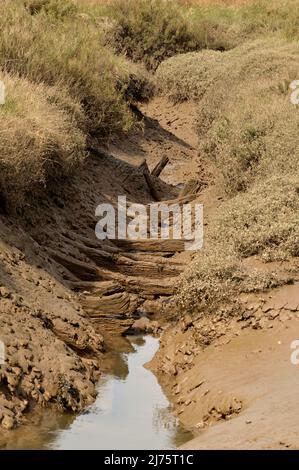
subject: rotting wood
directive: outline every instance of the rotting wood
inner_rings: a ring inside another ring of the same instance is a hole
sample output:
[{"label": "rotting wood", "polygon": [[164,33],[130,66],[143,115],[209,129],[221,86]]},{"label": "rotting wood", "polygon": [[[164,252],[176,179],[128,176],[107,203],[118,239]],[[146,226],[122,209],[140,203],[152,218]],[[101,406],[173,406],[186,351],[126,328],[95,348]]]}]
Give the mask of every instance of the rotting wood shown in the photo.
[{"label": "rotting wood", "polygon": [[167,264],[162,264],[156,263],[149,261],[135,261],[130,259],[123,256],[118,256],[115,265],[119,272],[122,272],[134,276],[161,277],[177,276],[183,271],[178,267],[173,265]]},{"label": "rotting wood", "polygon": [[191,195],[195,195],[199,192],[203,185],[203,183],[198,180],[189,180],[182,189],[179,195],[179,198],[182,198]]},{"label": "rotting wood", "polygon": [[51,249],[47,249],[52,259],[67,269],[79,279],[86,281],[99,280],[104,279],[100,272],[98,268],[89,264],[85,262],[80,261],[68,255],[66,255]]},{"label": "rotting wood", "polygon": [[93,239],[84,236],[73,232],[63,232],[62,234],[64,238],[65,238],[70,242],[80,242],[85,246],[91,248],[98,249],[102,249],[107,252],[114,253],[118,253],[122,251],[114,245],[113,242],[108,239],[99,241],[96,237]]},{"label": "rotting wood", "polygon": [[120,284],[116,281],[112,280],[102,281],[101,282],[97,281],[96,282],[84,281],[69,282],[68,284],[71,290],[79,292],[87,292],[94,295],[110,295],[119,292],[123,292],[126,288]]},{"label": "rotting wood", "polygon": [[126,292],[117,293],[107,296],[101,296],[85,297],[81,302],[82,306],[89,316],[93,317],[97,317],[103,315],[110,315],[123,316],[132,314],[137,310],[138,304],[137,297],[131,295]]},{"label": "rotting wood", "polygon": [[152,197],[155,201],[159,201],[160,199],[160,197],[155,187],[151,177],[150,174],[151,173],[144,172],[143,175],[147,184],[149,188],[150,193]]},{"label": "rotting wood", "polygon": [[151,173],[151,175],[155,177],[159,177],[161,173],[164,169],[168,163],[169,162],[169,158],[167,156],[163,156],[162,158],[154,168]]},{"label": "rotting wood", "polygon": [[183,269],[175,264],[173,264],[164,261],[160,263],[156,260],[145,260],[140,259],[138,260],[118,254],[112,254],[102,250],[86,247],[82,244],[72,240],[72,245],[78,249],[81,253],[85,255],[98,266],[102,268],[106,268],[112,271],[123,272],[121,273],[137,276],[142,276],[155,277],[159,276],[163,277],[179,275]]},{"label": "rotting wood", "polygon": [[[130,259],[138,261],[150,261],[154,263],[164,264],[177,266],[180,270],[180,268],[184,269],[185,263],[182,263],[184,262],[178,260],[174,260],[170,258],[166,258],[164,257],[165,253],[158,253],[160,252],[148,254],[147,253],[122,252],[122,256],[123,256]],[[167,251],[166,254],[168,253]]]},{"label": "rotting wood", "polygon": [[152,252],[174,252],[172,253],[184,251],[185,247],[185,240],[164,240],[160,239],[154,240],[146,239],[144,240],[115,240],[115,244],[119,247],[127,251]]},{"label": "rotting wood", "polygon": [[143,161],[138,168],[138,169],[143,175],[149,190],[150,194],[155,201],[159,201],[160,199],[160,197],[156,189],[152,178],[146,161],[145,158]]}]

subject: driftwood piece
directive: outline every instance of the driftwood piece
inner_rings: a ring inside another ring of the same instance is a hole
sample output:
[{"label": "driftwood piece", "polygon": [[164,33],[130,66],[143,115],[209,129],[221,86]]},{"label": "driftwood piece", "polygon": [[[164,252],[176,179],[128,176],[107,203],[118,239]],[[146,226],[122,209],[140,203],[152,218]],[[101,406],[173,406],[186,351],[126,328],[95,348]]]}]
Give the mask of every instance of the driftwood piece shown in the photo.
[{"label": "driftwood piece", "polygon": [[115,244],[126,251],[153,252],[172,252],[172,253],[184,251],[185,247],[184,244],[184,240],[178,240],[174,239],[166,240],[159,239],[155,240],[145,239],[147,240],[115,240]]},{"label": "driftwood piece", "polygon": [[135,312],[137,308],[138,304],[136,296],[132,296],[126,292],[117,293],[107,296],[98,296],[88,297],[84,298],[81,302],[82,306],[89,316],[94,317],[103,316],[123,316],[131,314]]},{"label": "driftwood piece", "polygon": [[98,268],[89,264],[85,262],[80,261],[70,256],[68,256],[51,249],[47,249],[50,255],[56,262],[60,264],[67,269],[79,279],[84,280],[82,281],[104,280]]},{"label": "driftwood piece", "polygon": [[68,284],[71,290],[79,292],[88,292],[94,295],[110,295],[119,292],[123,292],[125,288],[120,284],[116,281],[112,280],[103,281],[99,282],[99,281],[94,282],[88,281],[83,281],[69,282]]},{"label": "driftwood piece", "polygon": [[159,177],[161,173],[165,167],[168,163],[169,162],[169,158],[167,156],[163,156],[162,158],[154,168],[151,173],[151,175],[155,177]]},{"label": "driftwood piece", "polygon": [[202,187],[203,184],[200,181],[196,180],[189,180],[181,191],[179,195],[179,198],[182,198],[187,196],[194,195],[194,196],[199,192]]},{"label": "driftwood piece", "polygon": [[[185,263],[181,261],[165,257],[165,253],[151,253],[149,254],[145,252],[141,253],[135,252],[122,252],[122,255],[127,258],[138,261],[150,261],[154,263],[170,265],[171,266],[173,265],[178,267],[180,270],[180,268],[184,269]],[[170,252],[166,252],[167,255]]]},{"label": "driftwood piece", "polygon": [[81,281],[73,282],[69,282],[68,284],[71,289],[77,291],[88,291],[92,294],[100,293],[100,295],[109,295],[110,292],[117,293],[123,292],[124,290],[128,293],[132,293],[136,294],[140,297],[157,296],[163,295],[168,296],[173,294],[177,276],[167,276],[163,278],[153,278],[141,276],[134,276],[125,274],[119,271],[113,271],[103,268],[99,273],[103,282],[90,282],[94,279],[89,279],[89,275],[81,277]]},{"label": "driftwood piece", "polygon": [[118,256],[115,264],[115,268],[120,272],[133,276],[145,276],[153,278],[158,277],[162,277],[177,276],[183,271],[178,266],[167,264],[166,263],[160,264],[156,262],[148,261],[137,261],[127,258],[123,256]]},{"label": "driftwood piece", "polygon": [[179,275],[182,270],[180,267],[174,264],[168,263],[163,260],[160,264],[157,259],[151,260],[133,259],[129,257],[123,256],[117,253],[116,254],[112,254],[105,251],[87,247],[80,243],[73,241],[72,245],[85,255],[98,266],[102,268],[106,268],[112,271],[120,272],[126,274],[135,276],[162,277]]},{"label": "driftwood piece", "polygon": [[144,278],[144,279],[133,278],[128,277],[126,281],[126,288],[135,293],[145,297],[150,295],[159,296],[170,296],[174,294],[175,290],[175,278],[169,278],[166,280],[161,281],[161,279],[148,279]]},{"label": "driftwood piece", "polygon": [[147,185],[150,193],[152,197],[155,201],[159,201],[160,199],[160,197],[154,185],[154,183],[151,176],[146,160],[144,159],[138,169],[143,175]]},{"label": "driftwood piece", "polygon": [[160,199],[160,197],[156,189],[155,188],[154,184],[151,177],[149,173],[145,172],[143,175],[147,184],[149,188],[150,193],[152,197],[155,201],[159,201]]},{"label": "driftwood piece", "polygon": [[94,238],[85,237],[85,236],[72,232],[63,232],[62,234],[64,239],[67,239],[68,243],[81,243],[81,245],[83,245],[87,247],[105,251],[109,253],[119,253],[121,250],[114,245],[113,242],[107,239],[102,241],[98,240],[94,234]]}]

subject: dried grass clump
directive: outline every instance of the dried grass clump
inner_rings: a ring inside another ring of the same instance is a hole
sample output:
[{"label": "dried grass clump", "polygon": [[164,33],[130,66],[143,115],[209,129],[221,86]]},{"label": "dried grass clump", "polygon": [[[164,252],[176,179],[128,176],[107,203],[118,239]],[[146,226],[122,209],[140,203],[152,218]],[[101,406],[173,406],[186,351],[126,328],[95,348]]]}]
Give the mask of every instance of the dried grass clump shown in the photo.
[{"label": "dried grass clump", "polygon": [[129,107],[132,100],[147,100],[152,96],[154,89],[153,81],[142,67],[137,67],[122,57],[117,57],[103,45],[101,26],[88,15],[83,21],[71,7],[73,2],[44,1],[28,0],[25,8],[23,0],[3,0],[4,6],[0,21],[0,69],[6,85],[7,100],[5,105],[0,107],[1,150],[0,155],[0,186],[1,198],[10,207],[19,207],[26,204],[26,197],[47,183],[51,178],[67,174],[78,166],[85,156],[85,143],[87,136],[93,136],[107,140],[111,134],[128,131],[136,121]]},{"label": "dried grass clump", "polygon": [[8,4],[0,18],[0,66],[13,74],[18,74],[38,83],[43,82],[49,85],[65,86],[72,97],[80,102],[84,109],[86,117],[84,131],[104,137],[108,136],[113,132],[127,131],[132,126],[134,121],[126,103],[122,90],[117,89],[120,72],[119,59],[115,57],[111,51],[104,47],[101,30],[93,20],[83,21],[78,16],[70,17],[66,16],[62,22],[42,12],[32,15],[18,2],[15,4]]},{"label": "dried grass clump", "polygon": [[298,55],[298,43],[288,43],[282,40],[272,39],[264,39],[249,42],[241,46],[226,52],[212,51],[202,51],[178,55],[167,60],[160,65],[156,72],[156,76],[160,92],[176,101],[181,101],[191,99],[197,100],[206,97],[202,105],[207,109],[207,113],[222,113],[222,108],[218,109],[217,105],[225,104],[239,93],[239,85],[243,86],[248,83],[264,78],[268,80],[280,80],[296,78]]},{"label": "dried grass clump", "polygon": [[76,4],[71,0],[25,0],[24,4],[26,8],[30,13],[32,15],[38,14],[42,12],[53,17],[57,19],[62,19],[67,16],[71,16],[75,14],[78,10]]},{"label": "dried grass clump", "polygon": [[111,30],[107,39],[117,52],[124,54],[133,61],[138,62],[143,62],[148,69],[155,69],[163,60],[176,54],[194,50],[204,47],[204,44],[194,25],[188,19],[176,2],[169,0],[164,1],[158,0],[129,0],[125,2],[117,0],[111,6],[113,17],[116,21],[114,26]]},{"label": "dried grass clump", "polygon": [[252,187],[249,191],[240,194],[222,204],[215,219],[206,231],[204,247],[183,275],[178,290],[178,303],[181,308],[190,311],[209,311],[222,302],[230,302],[241,293],[258,292],[281,285],[289,281],[289,277],[282,278],[275,270],[254,269],[244,266],[241,260],[257,254],[264,262],[277,261],[284,261],[299,256],[299,179],[298,172],[296,177],[282,178],[278,177],[268,178]]},{"label": "dried grass clump", "polygon": [[290,103],[289,83],[299,76],[299,44],[289,44],[283,41],[264,40],[253,42],[231,51],[223,53],[208,51],[180,56],[170,59],[161,65],[157,72],[157,80],[166,94],[177,100],[189,97],[198,99],[197,128],[201,155],[214,161],[222,174],[226,191],[230,194],[245,190],[259,173],[263,176],[270,166],[279,168],[279,172],[291,173],[296,167],[295,149],[297,145],[298,109]]},{"label": "dried grass clump", "polygon": [[208,88],[212,85],[215,78],[215,70],[219,62],[223,64],[223,54],[218,51],[204,50],[200,52],[193,52],[175,56],[163,62],[158,68],[156,72],[157,91],[161,94],[166,96],[174,102],[178,102],[192,99],[197,100],[202,98]]},{"label": "dried grass clump", "polygon": [[6,103],[0,106],[0,188],[1,199],[7,206],[20,207],[25,204],[27,194],[34,192],[37,188],[44,187],[50,179],[67,175],[82,162],[85,157],[85,135],[77,128],[76,115],[80,109],[79,104],[73,103],[73,113],[64,109],[69,104],[62,91],[50,88],[41,84],[32,84],[26,79],[2,73],[1,78],[6,86]]},{"label": "dried grass clump", "polygon": [[212,312],[215,307],[221,303],[231,301],[238,295],[242,293],[249,293],[261,291],[281,285],[282,281],[275,273],[267,273],[257,269],[253,270],[245,267],[241,265],[240,259],[232,249],[224,243],[216,243],[212,241],[207,241],[208,245],[197,257],[196,259],[183,274],[178,287],[177,302],[180,309],[190,312]]},{"label": "dried grass clump", "polygon": [[[250,103],[251,99],[257,96],[262,99],[262,106],[266,105],[268,101],[276,100],[279,93],[286,95],[289,91],[288,87],[291,81],[298,77],[298,66],[299,48],[297,43],[289,43],[285,41],[279,41],[272,39],[267,40],[259,40],[247,43],[231,51],[226,52],[221,55],[222,59],[209,69],[210,79],[210,86],[206,87],[198,114],[197,128],[200,138],[205,136],[216,118],[221,118],[226,111],[239,108],[241,112],[243,104]],[[277,92],[275,97],[270,95],[271,91]],[[196,83],[195,75],[192,82]],[[268,96],[261,96],[268,92]],[[257,105],[259,100],[255,100]],[[254,109],[255,105],[250,106]]]},{"label": "dried grass clump", "polygon": [[202,0],[194,1],[190,0],[190,2],[185,2],[185,8],[192,20],[198,25],[203,25],[207,24],[207,37],[209,34],[209,29],[216,28],[216,39],[221,39],[221,32],[225,32],[224,39],[234,47],[257,37],[274,36],[279,40],[283,38],[298,40],[298,29],[299,13],[297,0],[264,0],[238,1]]},{"label": "dried grass clump", "polygon": [[[201,154],[215,163],[221,174],[225,190],[228,195],[233,195],[240,191],[245,191],[255,182],[271,175],[287,176],[298,173],[298,159],[297,155],[299,116],[298,109],[290,103],[290,93],[282,90],[279,82],[272,82],[256,82],[244,87],[240,86],[237,96],[232,98],[223,109],[223,113],[212,117],[209,123],[204,122],[205,133],[199,123],[199,138]],[[199,112],[199,121],[202,122],[202,117]],[[207,114],[209,110],[205,109],[202,113]]]},{"label": "dried grass clump", "polygon": [[117,84],[117,89],[121,92],[124,97],[130,101],[141,102],[146,102],[155,96],[156,89],[156,82],[152,74],[147,70],[143,64],[137,64],[129,60],[122,56],[118,57]]},{"label": "dried grass clump", "polygon": [[270,176],[265,175],[262,179],[254,184],[247,192],[239,194],[222,205],[218,217],[213,226],[213,241],[218,244],[225,238],[229,240],[229,244],[234,253],[239,257],[246,258],[258,254],[264,261],[285,260],[293,256],[299,256],[299,171],[293,174],[281,176],[277,174]]}]

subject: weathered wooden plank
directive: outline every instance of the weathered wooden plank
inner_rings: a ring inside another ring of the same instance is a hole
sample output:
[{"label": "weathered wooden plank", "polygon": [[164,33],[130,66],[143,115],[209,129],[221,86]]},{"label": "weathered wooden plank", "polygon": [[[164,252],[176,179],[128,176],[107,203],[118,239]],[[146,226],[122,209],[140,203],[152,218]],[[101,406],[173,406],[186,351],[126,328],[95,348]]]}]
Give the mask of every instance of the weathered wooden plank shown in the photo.
[{"label": "weathered wooden plank", "polygon": [[140,240],[115,240],[115,244],[119,247],[127,251],[152,252],[158,251],[159,252],[177,252],[184,251],[184,240],[165,240],[157,239],[159,240],[147,239],[142,239]]},{"label": "weathered wooden plank", "polygon": [[52,258],[53,259],[67,269],[79,279],[85,281],[100,280],[104,278],[98,268],[88,263],[80,261],[72,257],[61,253],[51,249],[47,250]]},{"label": "weathered wooden plank", "polygon": [[161,173],[165,167],[168,163],[169,162],[169,158],[167,156],[163,156],[162,158],[154,168],[151,173],[151,175],[155,177],[159,177]]},{"label": "weathered wooden plank", "polygon": [[123,316],[131,314],[136,310],[138,305],[137,300],[135,296],[133,297],[125,291],[121,293],[117,293],[107,296],[95,296],[85,297],[81,302],[82,306],[89,316],[94,317],[105,315],[110,315],[114,316],[117,315]]}]

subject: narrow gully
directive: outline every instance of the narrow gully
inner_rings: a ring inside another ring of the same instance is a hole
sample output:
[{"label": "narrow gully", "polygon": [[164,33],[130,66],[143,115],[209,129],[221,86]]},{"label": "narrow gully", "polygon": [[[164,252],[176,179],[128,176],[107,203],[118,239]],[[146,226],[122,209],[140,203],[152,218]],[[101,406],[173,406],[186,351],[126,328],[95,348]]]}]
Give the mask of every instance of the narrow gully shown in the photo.
[{"label": "narrow gully", "polygon": [[45,411],[36,422],[13,432],[9,441],[1,448],[10,449],[62,449],[71,450],[80,449],[87,450],[92,449],[119,450],[142,449],[174,449],[191,439],[194,435],[182,428],[177,418],[172,414],[171,407],[154,374],[144,366],[154,355],[159,347],[159,339],[152,336],[132,336],[127,339],[129,352],[115,352],[107,353],[106,360],[106,370],[98,384],[98,397],[95,403],[84,413],[78,416],[50,412],[50,410]]}]

